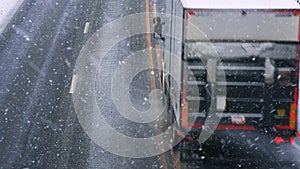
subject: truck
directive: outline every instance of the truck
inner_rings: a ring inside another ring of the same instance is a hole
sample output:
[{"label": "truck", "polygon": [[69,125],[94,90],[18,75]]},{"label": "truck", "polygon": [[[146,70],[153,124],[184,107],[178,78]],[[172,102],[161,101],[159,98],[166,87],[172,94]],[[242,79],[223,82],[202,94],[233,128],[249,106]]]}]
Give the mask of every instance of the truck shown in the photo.
[{"label": "truck", "polygon": [[176,127],[173,132],[173,140],[179,139],[185,142],[193,141],[204,142],[215,132],[234,131],[262,131],[273,137],[276,143],[287,142],[293,143],[295,137],[299,137],[300,123],[298,96],[299,89],[300,25],[300,7],[297,1],[291,0],[199,0],[169,0],[167,4],[167,12],[170,16],[165,19],[162,28],[164,41],[163,70],[163,87],[169,98],[169,106],[172,111],[172,119]]}]

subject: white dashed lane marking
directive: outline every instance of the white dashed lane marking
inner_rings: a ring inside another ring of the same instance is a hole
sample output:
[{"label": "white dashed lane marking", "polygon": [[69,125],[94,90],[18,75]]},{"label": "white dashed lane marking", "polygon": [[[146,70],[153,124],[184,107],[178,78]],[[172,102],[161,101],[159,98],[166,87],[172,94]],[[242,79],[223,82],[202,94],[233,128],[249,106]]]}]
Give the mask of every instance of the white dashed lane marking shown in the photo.
[{"label": "white dashed lane marking", "polygon": [[76,86],[77,81],[78,77],[77,75],[73,75],[72,80],[72,81],[69,93],[72,94],[75,92]]},{"label": "white dashed lane marking", "polygon": [[84,30],[84,34],[87,34],[89,30],[90,23],[88,22],[86,22]]}]

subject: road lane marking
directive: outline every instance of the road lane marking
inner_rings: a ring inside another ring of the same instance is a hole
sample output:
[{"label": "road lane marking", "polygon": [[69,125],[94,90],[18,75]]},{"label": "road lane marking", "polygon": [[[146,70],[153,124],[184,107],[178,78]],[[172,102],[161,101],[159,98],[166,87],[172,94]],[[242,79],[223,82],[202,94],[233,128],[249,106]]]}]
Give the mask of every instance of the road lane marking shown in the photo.
[{"label": "road lane marking", "polygon": [[[149,0],[146,0],[146,25],[147,37],[148,53],[150,68],[150,72],[154,72],[153,55],[152,50],[152,46],[150,30],[150,5]],[[156,86],[154,74],[151,73],[150,75],[151,77],[150,76],[151,88],[152,90],[156,90]]]},{"label": "road lane marking", "polygon": [[[161,54],[160,45],[158,44],[155,45],[156,52],[156,56],[158,69],[159,77],[160,89],[163,90],[162,87],[163,89],[162,80],[162,65]],[[180,169],[180,161],[178,157],[177,152],[173,151],[173,149],[171,149],[171,153],[173,164],[174,169]],[[153,11],[154,17],[157,17],[157,7],[156,3],[153,3]],[[172,143],[169,144],[172,146]],[[171,136],[171,134],[169,135]],[[171,139],[173,138],[169,138]]]},{"label": "road lane marking", "polygon": [[[150,25],[150,0],[146,0],[146,22],[147,40],[148,53],[150,68],[150,72],[154,72],[154,68],[152,46],[151,37],[150,30],[151,32]],[[151,89],[154,91],[156,91],[155,74],[156,73],[150,73],[150,77]],[[160,160],[161,166],[165,169],[167,169],[167,165],[165,152],[160,155]],[[156,100],[157,100],[156,95],[155,93],[154,98]],[[159,124],[157,128],[160,128],[160,126]]]},{"label": "road lane marking", "polygon": [[84,34],[87,34],[89,30],[90,23],[88,22],[86,22],[84,30]]},{"label": "road lane marking", "polygon": [[[161,54],[160,45],[158,44],[155,45],[156,52],[156,56],[158,69],[159,77],[160,89],[163,90],[162,80],[161,76],[162,78],[162,65]],[[173,164],[174,169],[180,169],[180,158],[179,160],[177,152],[172,149],[171,148],[171,153]],[[157,17],[157,7],[156,3],[153,3],[153,11],[154,17]],[[171,145],[173,144],[171,143],[170,143]],[[169,135],[171,136],[171,134]],[[171,139],[173,138],[169,138]],[[166,160],[166,157],[165,158]]]},{"label": "road lane marking", "polygon": [[40,73],[41,69],[33,62],[32,61],[28,61],[29,66],[34,70],[39,73]]},{"label": "road lane marking", "polygon": [[156,3],[153,3],[153,12],[155,18],[156,16]]},{"label": "road lane marking", "polygon": [[70,89],[69,93],[72,94],[75,92],[76,86],[77,81],[78,77],[77,75],[73,75]]},{"label": "road lane marking", "polygon": [[171,152],[174,168],[175,169],[180,169],[180,159],[178,157],[178,153],[176,151],[172,150]]}]

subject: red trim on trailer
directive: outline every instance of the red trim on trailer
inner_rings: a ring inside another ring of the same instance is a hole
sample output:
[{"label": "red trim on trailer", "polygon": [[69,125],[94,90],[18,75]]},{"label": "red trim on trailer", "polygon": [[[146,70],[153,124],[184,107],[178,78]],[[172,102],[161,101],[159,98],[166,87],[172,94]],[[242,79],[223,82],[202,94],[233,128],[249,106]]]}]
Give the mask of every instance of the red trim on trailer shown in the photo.
[{"label": "red trim on trailer", "polygon": [[202,128],[204,125],[201,123],[197,123],[191,124],[193,123],[188,123],[188,125],[186,126],[193,128]]},{"label": "red trim on trailer", "polygon": [[276,125],[273,127],[277,130],[289,130],[290,128],[290,126],[288,125]]},{"label": "red trim on trailer", "polygon": [[[185,24],[184,28],[183,32],[184,30],[184,40],[186,40],[187,36],[187,32],[188,20],[189,12],[191,11],[187,10],[185,12],[185,23],[183,24]],[[185,50],[184,51],[185,53]]]},{"label": "red trim on trailer", "polygon": [[187,13],[190,15],[195,15],[195,12],[191,10]]},{"label": "red trim on trailer", "polygon": [[275,137],[275,141],[278,146],[280,143],[288,143],[295,144],[295,141],[293,137],[286,138],[280,137]]},{"label": "red trim on trailer", "polygon": [[194,139],[191,137],[187,135],[183,135],[180,130],[176,130],[176,133],[178,137],[180,137],[181,140],[193,141]]},{"label": "red trim on trailer", "polygon": [[176,134],[179,136],[181,136],[181,134],[180,130],[176,130]]},{"label": "red trim on trailer", "polygon": [[290,140],[289,140],[291,144],[295,144],[295,141],[293,137],[290,137]]},{"label": "red trim on trailer", "polygon": [[298,10],[264,10],[265,12],[274,13],[288,14],[292,14],[296,16],[300,15],[300,11]]},{"label": "red trim on trailer", "polygon": [[298,132],[296,130],[295,134],[298,139],[300,136]]},{"label": "red trim on trailer", "polygon": [[275,141],[278,146],[281,142],[285,142],[284,141],[282,137],[275,137]]}]

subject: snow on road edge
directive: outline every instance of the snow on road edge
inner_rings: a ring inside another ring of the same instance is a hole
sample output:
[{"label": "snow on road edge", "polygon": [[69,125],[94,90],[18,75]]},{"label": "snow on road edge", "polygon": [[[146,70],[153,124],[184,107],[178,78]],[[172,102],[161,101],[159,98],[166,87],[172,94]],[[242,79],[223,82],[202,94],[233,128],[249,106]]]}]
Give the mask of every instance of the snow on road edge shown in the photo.
[{"label": "snow on road edge", "polygon": [[0,34],[2,34],[4,30],[9,23],[12,18],[18,10],[21,5],[22,4],[24,0],[0,0]]}]

